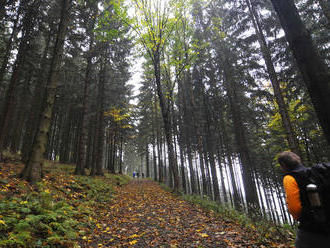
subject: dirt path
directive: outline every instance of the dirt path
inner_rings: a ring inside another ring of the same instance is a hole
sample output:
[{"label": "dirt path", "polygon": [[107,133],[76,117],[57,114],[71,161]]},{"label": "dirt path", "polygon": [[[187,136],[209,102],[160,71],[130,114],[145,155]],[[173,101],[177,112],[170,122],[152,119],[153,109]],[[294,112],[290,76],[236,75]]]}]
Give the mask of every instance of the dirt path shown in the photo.
[{"label": "dirt path", "polygon": [[[266,247],[256,243],[256,241],[251,240],[251,234],[234,223],[224,221],[214,215],[203,210],[163,190],[160,186],[153,182],[146,180],[134,180],[129,184],[118,189],[116,197],[113,204],[109,206],[107,211],[102,211],[98,214],[97,227],[93,233],[93,237],[86,238],[81,243],[81,247],[179,247],[252,247]],[[267,247],[285,247],[273,244],[275,245]]]}]

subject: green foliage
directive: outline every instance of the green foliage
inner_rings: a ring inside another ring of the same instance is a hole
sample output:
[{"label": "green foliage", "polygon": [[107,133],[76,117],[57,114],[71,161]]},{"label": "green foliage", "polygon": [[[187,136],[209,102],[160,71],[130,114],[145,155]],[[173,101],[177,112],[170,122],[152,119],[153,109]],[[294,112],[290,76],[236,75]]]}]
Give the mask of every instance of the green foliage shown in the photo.
[{"label": "green foliage", "polygon": [[[131,179],[127,176],[117,175],[108,175],[104,178],[99,178],[84,176],[72,176],[74,166],[48,163],[45,168],[52,173],[45,175],[43,180],[34,187],[34,191],[29,193],[19,190],[20,194],[15,194],[11,191],[2,194],[0,204],[0,247],[74,247],[77,243],[79,236],[84,235],[95,227],[95,220],[96,210],[107,207],[107,203],[113,199],[113,185],[121,185],[126,183]],[[15,179],[16,185],[12,180],[10,183],[12,188],[18,189],[24,186],[21,181]]]},{"label": "green foliage", "polygon": [[33,192],[25,197],[27,198],[16,198],[8,200],[3,200],[0,204],[0,214],[1,218],[0,225],[0,247],[40,247],[61,246],[73,244],[77,236],[76,229],[81,225],[74,217],[79,213],[74,208],[64,201],[55,202],[50,193],[43,192],[39,194]]},{"label": "green foliage", "polygon": [[105,9],[98,16],[98,21],[95,30],[97,40],[104,42],[108,42],[112,43],[116,39],[126,33],[131,22],[130,18],[128,16],[127,12],[127,8],[124,4],[124,0],[111,0],[106,2],[104,7]]}]

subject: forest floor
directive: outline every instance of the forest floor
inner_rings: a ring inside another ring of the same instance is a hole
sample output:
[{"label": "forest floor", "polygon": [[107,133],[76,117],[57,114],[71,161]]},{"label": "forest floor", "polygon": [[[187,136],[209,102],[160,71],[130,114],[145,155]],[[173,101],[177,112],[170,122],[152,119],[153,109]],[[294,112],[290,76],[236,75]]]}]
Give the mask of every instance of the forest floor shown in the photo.
[{"label": "forest floor", "polygon": [[229,216],[225,216],[184,200],[181,196],[170,193],[157,183],[147,179],[131,179],[127,176],[106,173],[104,177],[73,176],[74,165],[67,165],[55,163],[50,163],[44,168],[45,175],[42,181],[35,185],[31,185],[17,176],[22,169],[23,164],[0,164],[0,247],[17,247],[38,248],[65,247],[69,248],[106,247],[141,247],[145,248],[154,247],[172,248],[189,247],[210,247],[214,248],[231,247],[257,248],[274,247],[281,248],[290,246],[292,239],[287,236],[279,237],[277,228],[268,229],[266,225],[258,225],[254,222],[243,222]]},{"label": "forest floor", "polygon": [[289,245],[268,240],[261,241],[257,239],[257,232],[247,228],[235,222],[222,220],[219,215],[183,200],[179,197],[166,191],[156,183],[150,180],[144,179],[134,179],[127,185],[118,188],[116,198],[112,205],[107,206],[98,213],[100,220],[96,228],[89,237],[85,238],[85,242],[80,243],[81,247],[167,247],[171,248],[178,247],[247,247],[251,248],[256,247],[260,248],[265,247],[290,247]]}]

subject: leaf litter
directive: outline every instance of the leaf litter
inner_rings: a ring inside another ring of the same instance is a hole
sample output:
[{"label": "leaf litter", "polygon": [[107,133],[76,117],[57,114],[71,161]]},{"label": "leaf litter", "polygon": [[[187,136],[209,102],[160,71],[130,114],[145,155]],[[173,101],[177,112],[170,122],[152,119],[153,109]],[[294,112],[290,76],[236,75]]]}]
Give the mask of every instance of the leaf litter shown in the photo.
[{"label": "leaf litter", "polygon": [[253,230],[247,229],[236,223],[221,219],[220,216],[205,210],[191,203],[184,201],[179,197],[164,190],[156,183],[149,180],[143,180],[137,179],[122,187],[118,187],[116,195],[111,204],[98,209],[95,215],[99,217],[96,220],[97,224],[95,229],[91,231],[89,236],[80,240],[80,247],[166,247],[170,248],[177,247],[220,247],[242,247],[246,248],[267,247],[290,247],[289,245],[278,243],[272,241],[261,243],[257,239]]}]

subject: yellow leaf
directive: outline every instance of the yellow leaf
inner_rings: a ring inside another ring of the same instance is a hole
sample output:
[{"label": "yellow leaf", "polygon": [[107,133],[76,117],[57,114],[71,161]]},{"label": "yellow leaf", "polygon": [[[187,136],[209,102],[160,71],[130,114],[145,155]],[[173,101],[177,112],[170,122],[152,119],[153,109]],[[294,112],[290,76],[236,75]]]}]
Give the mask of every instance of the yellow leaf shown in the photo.
[{"label": "yellow leaf", "polygon": [[50,193],[50,190],[48,189],[47,188],[44,192],[48,194]]},{"label": "yellow leaf", "polygon": [[6,223],[2,220],[0,220],[0,224],[6,225],[4,224]]},{"label": "yellow leaf", "polygon": [[134,234],[129,237],[130,239],[133,238],[139,237],[139,235],[135,234]]},{"label": "yellow leaf", "polygon": [[136,240],[134,240],[128,243],[131,245],[133,245],[137,243],[139,241]]},{"label": "yellow leaf", "polygon": [[205,233],[203,233],[199,234],[199,235],[204,238],[209,236],[209,235]]}]

